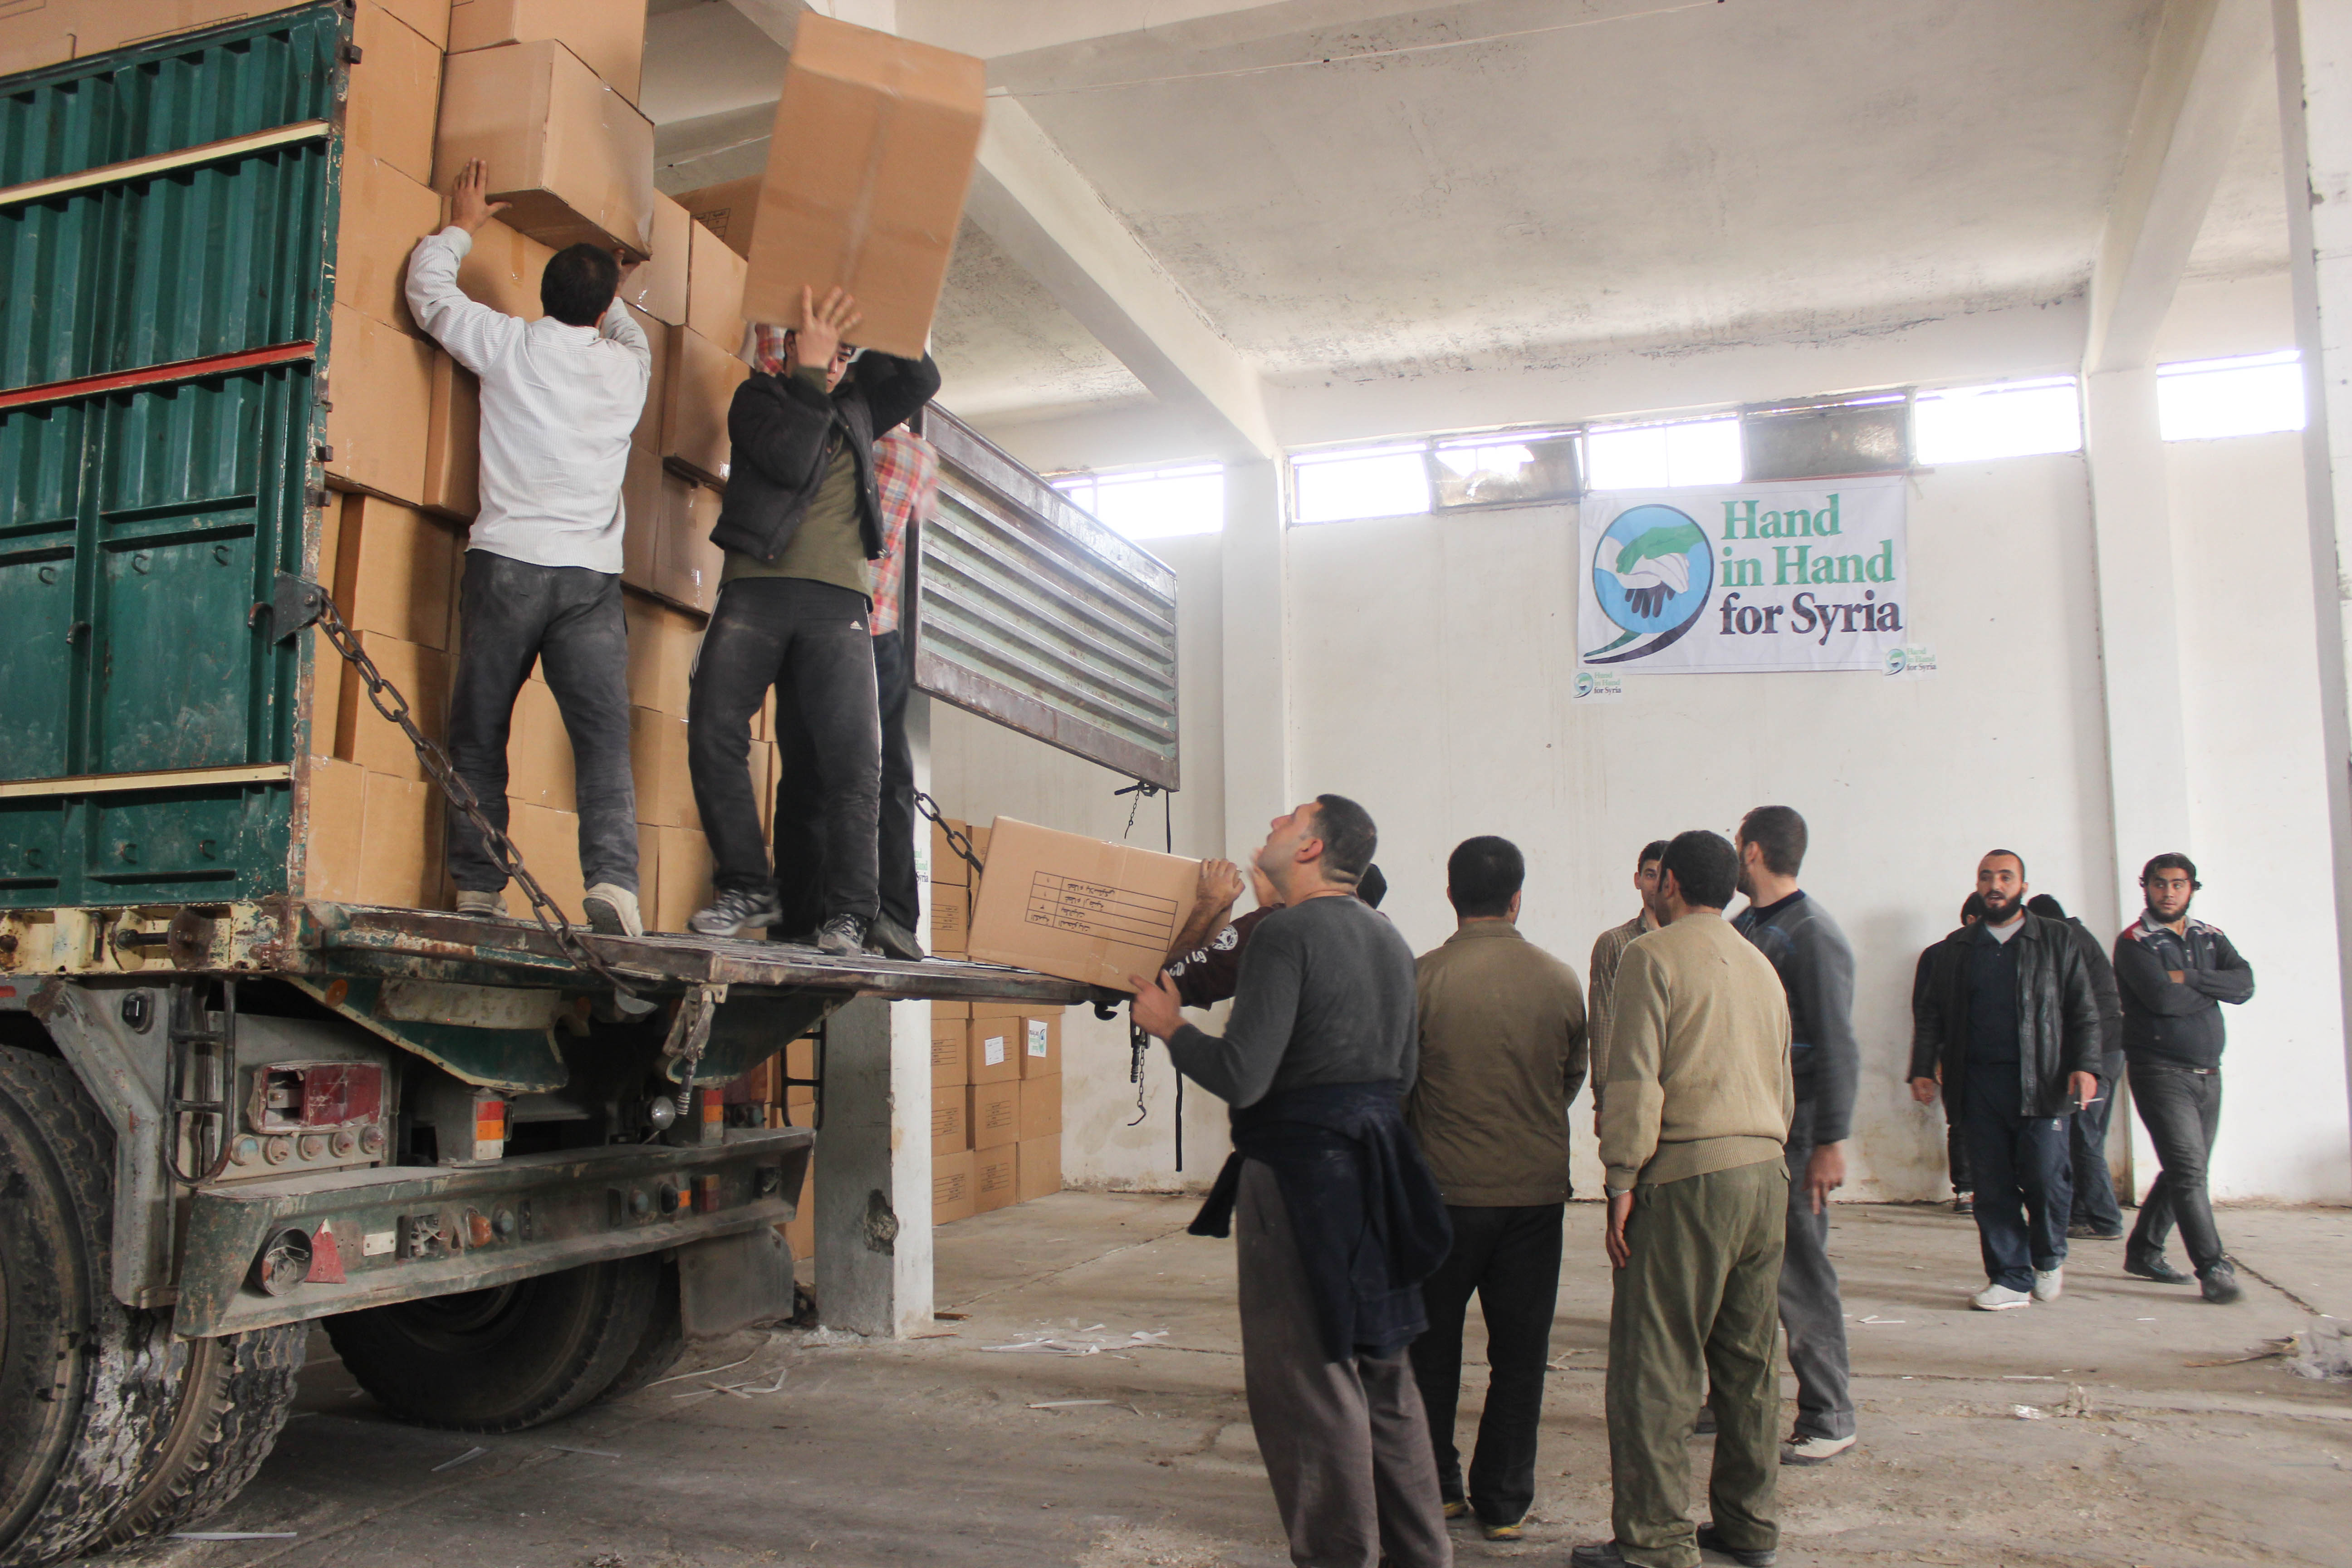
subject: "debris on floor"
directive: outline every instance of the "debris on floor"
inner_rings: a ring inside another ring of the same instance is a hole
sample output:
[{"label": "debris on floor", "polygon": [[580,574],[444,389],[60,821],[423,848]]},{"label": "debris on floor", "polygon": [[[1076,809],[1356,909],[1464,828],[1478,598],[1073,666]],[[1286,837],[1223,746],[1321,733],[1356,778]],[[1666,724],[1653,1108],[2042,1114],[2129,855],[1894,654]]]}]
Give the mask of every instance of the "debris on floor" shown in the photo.
[{"label": "debris on floor", "polygon": [[2321,1318],[2292,1335],[2288,1368],[2299,1376],[2316,1380],[2352,1381],[2352,1322],[2332,1318]]}]

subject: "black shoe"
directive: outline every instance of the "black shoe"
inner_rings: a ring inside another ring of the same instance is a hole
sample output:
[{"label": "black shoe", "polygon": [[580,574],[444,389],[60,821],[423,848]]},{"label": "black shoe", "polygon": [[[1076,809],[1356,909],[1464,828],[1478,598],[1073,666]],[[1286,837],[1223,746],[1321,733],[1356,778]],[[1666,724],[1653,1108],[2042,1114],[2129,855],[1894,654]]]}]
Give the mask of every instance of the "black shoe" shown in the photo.
[{"label": "black shoe", "polygon": [[1973,1215],[1973,1194],[1969,1192],[1960,1192],[1956,1194],[1952,1205],[1953,1214],[1962,1215]]},{"label": "black shoe", "polygon": [[2087,1223],[2070,1225],[2067,1233],[2070,1239],[2112,1241],[2122,1240],[2126,1234],[2121,1227],[2111,1230],[2100,1229]]},{"label": "black shoe", "polygon": [[1728,1556],[1744,1568],[1770,1568],[1777,1561],[1777,1549],[1769,1548],[1743,1550],[1728,1544],[1710,1521],[1697,1526],[1696,1543],[1702,1550],[1719,1552]]},{"label": "black shoe", "polygon": [[820,926],[816,934],[816,944],[820,952],[832,956],[859,956],[866,951],[866,941],[869,922],[855,915],[843,914],[831,917]]},{"label": "black shoe", "polygon": [[2229,1304],[2240,1300],[2243,1292],[2235,1279],[2233,1268],[2227,1261],[2215,1263],[2199,1275],[2201,1291],[2204,1301],[2215,1304]]},{"label": "black shoe", "polygon": [[903,926],[887,916],[877,916],[868,934],[872,944],[886,956],[913,962],[924,961],[927,955],[914,935]]},{"label": "black shoe", "polygon": [[1636,1568],[1622,1557],[1617,1543],[1613,1540],[1580,1544],[1572,1549],[1570,1558],[1570,1568]]},{"label": "black shoe", "polygon": [[2186,1284],[2193,1278],[2172,1268],[2161,1254],[2135,1256],[2127,1253],[2123,1270],[2129,1275],[2165,1284]]}]

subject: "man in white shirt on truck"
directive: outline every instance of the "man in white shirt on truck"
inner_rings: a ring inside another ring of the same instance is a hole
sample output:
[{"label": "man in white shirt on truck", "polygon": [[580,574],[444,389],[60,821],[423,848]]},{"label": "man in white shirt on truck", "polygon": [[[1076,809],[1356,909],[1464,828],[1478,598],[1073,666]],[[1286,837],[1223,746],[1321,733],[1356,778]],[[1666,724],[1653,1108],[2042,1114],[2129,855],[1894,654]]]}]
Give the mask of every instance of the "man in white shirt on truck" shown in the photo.
[{"label": "man in white shirt on truck", "polygon": [[[587,243],[570,246],[549,260],[540,283],[544,317],[529,322],[468,299],[456,281],[476,231],[507,205],[486,201],[486,167],[474,159],[455,183],[449,226],[418,242],[410,260],[405,296],[417,322],[480,382],[479,509],[469,535],[461,589],[459,653],[452,689],[447,746],[455,767],[502,833],[509,820],[507,751],[513,705],[536,663],[560,708],[573,752],[583,907],[590,926],[609,935],[641,933],[623,593],[623,473],[650,380],[650,347],[616,292],[624,272],[611,254]],[[447,847],[458,912],[501,918],[508,875],[471,822],[454,807],[448,812]]]}]

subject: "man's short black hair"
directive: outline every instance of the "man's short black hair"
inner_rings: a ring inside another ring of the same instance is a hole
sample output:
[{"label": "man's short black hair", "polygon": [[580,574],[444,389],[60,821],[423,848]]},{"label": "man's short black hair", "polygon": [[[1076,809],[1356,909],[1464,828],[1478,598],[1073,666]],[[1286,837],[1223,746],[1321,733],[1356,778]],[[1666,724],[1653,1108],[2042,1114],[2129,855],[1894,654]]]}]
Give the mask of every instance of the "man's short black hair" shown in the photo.
[{"label": "man's short black hair", "polygon": [[2020,880],[2028,880],[2026,864],[2021,856],[2011,850],[2001,848],[1996,848],[1986,853],[1980,859],[1997,857],[2005,857],[2014,859],[2018,865]]},{"label": "man's short black hair", "polygon": [[1662,860],[1669,846],[1669,840],[1660,839],[1651,841],[1643,847],[1637,858],[1636,867],[1637,872],[1644,866]]},{"label": "man's short black hair", "polygon": [[1508,840],[1494,836],[1480,836],[1464,841],[1452,852],[1447,864],[1447,895],[1460,918],[1499,918],[1507,914],[1511,901],[1524,886],[1525,862],[1522,852]]},{"label": "man's short black hair", "polygon": [[1791,877],[1798,875],[1808,844],[1807,826],[1793,807],[1769,805],[1753,808],[1742,820],[1738,831],[1740,839],[1759,848],[1767,869],[1775,875]]},{"label": "man's short black hair", "polygon": [[1370,865],[1356,885],[1355,896],[1372,908],[1379,909],[1388,887],[1384,875],[1377,865]]},{"label": "man's short black hair", "polygon": [[1377,827],[1368,812],[1359,804],[1344,796],[1326,793],[1315,798],[1318,814],[1316,837],[1322,840],[1324,874],[1328,880],[1351,887],[1360,885],[1377,848]]},{"label": "man's short black hair", "polygon": [[1731,843],[1719,835],[1706,830],[1690,830],[1677,835],[1670,843],[1662,859],[1662,876],[1671,874],[1675,878],[1683,901],[1691,907],[1720,910],[1729,903],[1737,886],[1739,861]]},{"label": "man's short black hair", "polygon": [[2144,885],[2160,869],[2176,869],[2188,873],[2193,889],[2201,888],[2194,862],[2187,855],[2178,852],[2167,852],[2149,858],[2143,868],[2139,881]]},{"label": "man's short black hair", "polygon": [[2026,901],[2029,911],[2044,918],[2060,921],[2067,918],[2062,904],[2053,895],[2042,893],[2034,895]]},{"label": "man's short black hair", "polygon": [[570,326],[596,326],[613,302],[619,282],[619,268],[612,254],[584,241],[565,247],[550,259],[543,271],[540,288],[541,305],[548,315]]},{"label": "man's short black hair", "polygon": [[1979,893],[1971,892],[1964,901],[1960,914],[1961,923],[1965,925],[1973,920],[1981,922],[1989,917],[1989,909]]}]

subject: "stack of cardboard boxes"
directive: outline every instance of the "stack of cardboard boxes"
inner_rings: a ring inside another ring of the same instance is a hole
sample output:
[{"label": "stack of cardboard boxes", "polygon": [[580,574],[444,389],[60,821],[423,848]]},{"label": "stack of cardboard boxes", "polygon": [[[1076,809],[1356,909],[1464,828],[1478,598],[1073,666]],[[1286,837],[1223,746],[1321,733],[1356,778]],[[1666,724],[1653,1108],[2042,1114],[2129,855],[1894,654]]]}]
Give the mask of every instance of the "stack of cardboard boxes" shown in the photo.
[{"label": "stack of cardboard boxes", "polygon": [[[1060,1191],[1063,1090],[1061,1009],[1027,1003],[932,1003],[934,1220],[946,1223]],[[964,953],[977,874],[951,847],[946,834],[935,827],[930,858],[931,952],[945,957]],[[985,863],[988,831],[955,820],[949,825],[972,840],[975,857]]]}]

